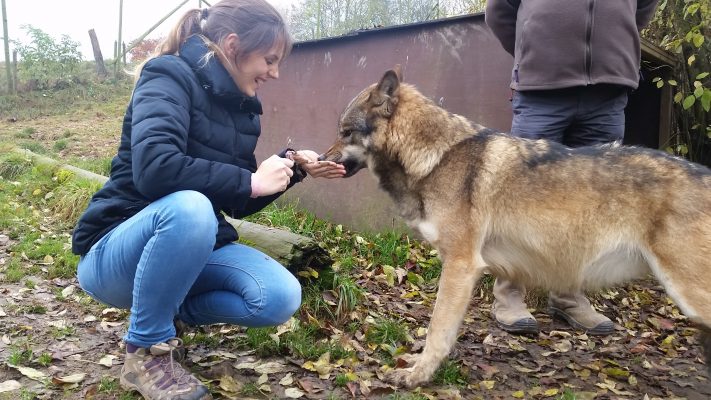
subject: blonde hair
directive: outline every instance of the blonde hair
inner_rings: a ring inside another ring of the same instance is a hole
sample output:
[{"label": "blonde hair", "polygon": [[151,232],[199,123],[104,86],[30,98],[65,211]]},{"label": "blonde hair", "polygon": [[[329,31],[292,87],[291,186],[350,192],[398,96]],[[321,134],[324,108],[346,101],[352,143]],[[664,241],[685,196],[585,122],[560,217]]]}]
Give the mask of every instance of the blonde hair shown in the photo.
[{"label": "blonde hair", "polygon": [[133,73],[137,81],[144,64],[155,57],[168,54],[177,55],[180,47],[188,37],[197,34],[202,36],[211,51],[206,55],[205,62],[216,53],[223,53],[219,46],[228,35],[235,33],[239,39],[239,45],[237,59],[243,58],[258,50],[269,50],[279,43],[283,44],[283,53],[279,60],[283,60],[290,52],[293,44],[293,40],[282,16],[271,4],[264,0],[222,0],[208,9],[194,9],[187,11],[172,29],[167,38],[158,45],[152,56],[142,62]]}]

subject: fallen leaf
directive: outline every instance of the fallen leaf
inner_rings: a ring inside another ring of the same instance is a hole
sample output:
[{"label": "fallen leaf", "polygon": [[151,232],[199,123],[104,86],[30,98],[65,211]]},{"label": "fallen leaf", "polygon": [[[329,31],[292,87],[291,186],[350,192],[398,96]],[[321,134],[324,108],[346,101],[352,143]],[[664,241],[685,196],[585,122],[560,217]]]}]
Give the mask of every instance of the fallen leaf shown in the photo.
[{"label": "fallen leaf", "polygon": [[47,375],[44,373],[33,368],[19,366],[15,367],[16,366],[11,366],[19,371],[23,375],[31,379],[43,382],[47,379]]},{"label": "fallen leaf", "polygon": [[0,384],[0,393],[16,390],[22,388],[21,384],[17,381],[13,380],[8,380],[1,383]]},{"label": "fallen leaf", "polygon": [[80,382],[84,380],[87,374],[83,373],[76,373],[78,374],[73,374],[68,376],[62,377],[54,377],[52,378],[52,382],[57,385],[70,384],[75,384]]},{"label": "fallen leaf", "polygon": [[293,378],[292,373],[288,373],[287,375],[282,378],[279,382],[280,385],[285,386],[289,386],[293,384],[294,383],[294,379]]},{"label": "fallen leaf", "polygon": [[287,388],[284,393],[287,398],[292,398],[294,399],[299,398],[305,395],[305,393],[297,388]]},{"label": "fallen leaf", "polygon": [[113,362],[117,357],[113,355],[106,355],[102,357],[98,362],[100,364],[107,367],[112,367],[113,363]]}]

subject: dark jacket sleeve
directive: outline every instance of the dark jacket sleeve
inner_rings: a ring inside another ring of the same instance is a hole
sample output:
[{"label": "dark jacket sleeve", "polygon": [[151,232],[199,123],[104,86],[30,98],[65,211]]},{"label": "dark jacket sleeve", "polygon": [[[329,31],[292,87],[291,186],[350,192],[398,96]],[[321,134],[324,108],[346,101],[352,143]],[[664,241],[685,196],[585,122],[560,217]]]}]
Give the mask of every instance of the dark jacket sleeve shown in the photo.
[{"label": "dark jacket sleeve", "polygon": [[197,90],[189,78],[192,71],[183,63],[175,59],[158,63],[147,63],[143,69],[132,98],[133,115],[131,145],[133,180],[138,191],[149,199],[154,200],[179,190],[192,190],[199,191],[218,204],[229,204],[234,208],[243,208],[251,195],[251,171],[234,165],[187,156],[188,133],[191,121],[191,100],[190,90]]},{"label": "dark jacket sleeve", "polygon": [[641,31],[642,29],[646,27],[653,18],[656,7],[658,0],[638,0],[637,5],[636,17],[636,21],[637,29]]},{"label": "dark jacket sleeve", "polygon": [[485,12],[485,21],[501,44],[506,51],[512,55],[514,54],[516,31],[516,23],[518,8],[521,0],[488,0]]}]

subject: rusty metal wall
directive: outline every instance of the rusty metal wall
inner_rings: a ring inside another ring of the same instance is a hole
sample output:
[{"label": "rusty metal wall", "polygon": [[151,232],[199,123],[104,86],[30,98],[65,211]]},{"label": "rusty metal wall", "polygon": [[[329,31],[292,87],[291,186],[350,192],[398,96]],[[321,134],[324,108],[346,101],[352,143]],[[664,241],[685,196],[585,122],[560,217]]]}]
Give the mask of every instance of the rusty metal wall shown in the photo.
[{"label": "rusty metal wall", "polygon": [[[367,85],[377,82],[385,71],[401,63],[405,81],[414,85],[448,110],[495,129],[506,131],[510,128],[511,114],[509,82],[512,60],[486,26],[482,13],[467,16],[391,28],[374,29],[347,36],[297,44],[281,68],[279,80],[270,82],[261,89],[259,94],[264,106],[262,138],[256,152],[259,161],[289,145],[297,149],[313,149],[321,154],[335,139],[338,117],[349,101]],[[357,230],[378,231],[386,229],[405,229],[397,214],[396,206],[384,192],[380,191],[374,179],[366,169],[353,177],[341,180],[308,179],[287,192],[283,201],[294,202],[318,216]]]}]

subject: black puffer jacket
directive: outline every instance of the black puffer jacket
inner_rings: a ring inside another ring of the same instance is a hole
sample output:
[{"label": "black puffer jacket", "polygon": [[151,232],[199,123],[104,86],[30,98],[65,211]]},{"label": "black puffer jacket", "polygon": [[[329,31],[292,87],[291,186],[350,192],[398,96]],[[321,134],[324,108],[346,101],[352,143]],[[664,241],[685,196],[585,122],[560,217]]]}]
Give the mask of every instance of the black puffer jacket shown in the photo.
[{"label": "black puffer jacket", "polygon": [[[171,193],[182,190],[192,190],[200,192],[210,199],[219,222],[216,244],[216,249],[237,239],[237,231],[222,217],[221,210],[238,219],[260,210],[277,198],[279,194],[251,199],[251,174],[257,167],[254,152],[260,132],[261,102],[255,97],[248,97],[241,93],[228,73],[215,56],[205,63],[204,56],[209,50],[200,36],[193,36],[181,47],[179,56],[167,55],[158,57],[145,64],[135,88],[123,122],[122,135],[117,156],[113,159],[109,181],[95,195],[74,229],[72,248],[74,253],[84,255],[104,235],[123,221],[134,215],[153,201]],[[295,173],[289,186],[302,179],[303,174]]]}]

